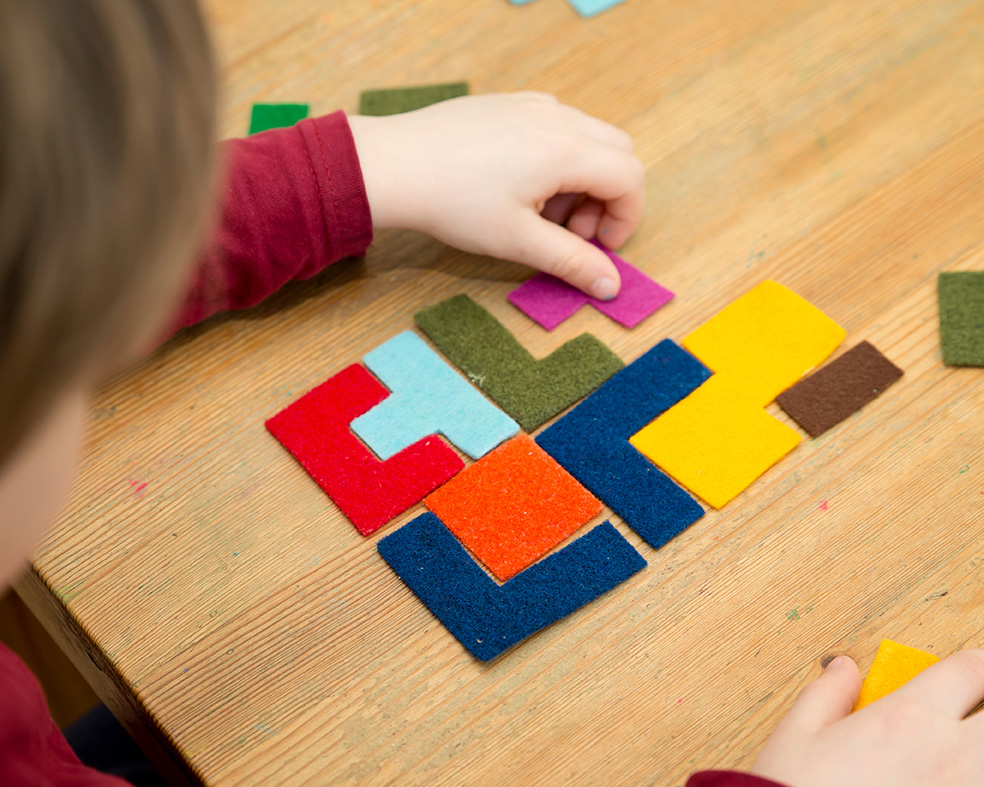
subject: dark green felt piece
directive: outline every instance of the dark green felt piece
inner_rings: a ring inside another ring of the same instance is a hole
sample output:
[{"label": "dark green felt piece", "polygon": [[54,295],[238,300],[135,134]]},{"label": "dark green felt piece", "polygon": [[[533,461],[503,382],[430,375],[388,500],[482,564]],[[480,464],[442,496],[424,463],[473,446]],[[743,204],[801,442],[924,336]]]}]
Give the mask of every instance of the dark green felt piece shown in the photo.
[{"label": "dark green felt piece", "polygon": [[951,366],[984,367],[984,271],[967,272],[943,272],[938,275],[938,288],[941,341],[944,363]]},{"label": "dark green felt piece", "polygon": [[466,295],[460,294],[414,315],[417,324],[450,361],[527,431],[531,432],[558,413],[594,390],[624,366],[618,356],[594,336],[583,334],[568,342],[540,361],[534,358],[496,318]]},{"label": "dark green felt piece", "polygon": [[293,125],[308,116],[309,108],[307,104],[255,104],[252,109],[249,133],[251,135],[273,128],[288,127]]},{"label": "dark green felt piece", "polygon": [[469,87],[467,82],[440,84],[415,87],[369,90],[361,93],[359,114],[364,115],[378,116],[398,114],[413,111],[452,98],[468,95]]}]

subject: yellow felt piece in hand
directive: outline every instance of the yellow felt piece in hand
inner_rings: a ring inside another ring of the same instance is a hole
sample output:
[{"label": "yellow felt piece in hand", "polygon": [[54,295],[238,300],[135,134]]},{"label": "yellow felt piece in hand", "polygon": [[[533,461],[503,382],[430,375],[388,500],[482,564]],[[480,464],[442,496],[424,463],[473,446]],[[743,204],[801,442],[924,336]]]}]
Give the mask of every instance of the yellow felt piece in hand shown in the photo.
[{"label": "yellow felt piece in hand", "polygon": [[713,378],[629,439],[630,443],[659,467],[714,508],[721,508],[747,487],[800,442],[800,435],[771,416],[760,407],[732,395],[727,385],[715,384],[718,378]]},{"label": "yellow felt piece in hand", "polygon": [[900,687],[927,668],[940,661],[938,656],[884,638],[880,645],[868,674],[863,683],[859,697],[854,709],[856,711],[874,702]]},{"label": "yellow felt piece in hand", "polygon": [[774,281],[764,281],[726,307],[683,340],[682,345],[732,387],[735,394],[747,397],[754,404],[764,407],[828,357],[846,336],[844,329],[803,298]]}]

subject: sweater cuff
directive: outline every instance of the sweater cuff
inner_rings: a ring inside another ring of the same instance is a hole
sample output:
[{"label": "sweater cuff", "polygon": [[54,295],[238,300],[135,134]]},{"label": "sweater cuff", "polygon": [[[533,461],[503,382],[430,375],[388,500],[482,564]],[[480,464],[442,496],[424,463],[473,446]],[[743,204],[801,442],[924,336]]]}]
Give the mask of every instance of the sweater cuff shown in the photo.
[{"label": "sweater cuff", "polygon": [[310,166],[320,200],[325,223],[326,237],[331,246],[327,251],[331,261],[364,254],[373,240],[372,219],[361,168],[353,136],[345,112],[338,111],[331,114],[301,121],[296,127],[302,137]]},{"label": "sweater cuff", "polygon": [[784,787],[786,786],[765,778],[746,773],[731,771],[712,770],[695,773],[689,779],[685,787]]}]

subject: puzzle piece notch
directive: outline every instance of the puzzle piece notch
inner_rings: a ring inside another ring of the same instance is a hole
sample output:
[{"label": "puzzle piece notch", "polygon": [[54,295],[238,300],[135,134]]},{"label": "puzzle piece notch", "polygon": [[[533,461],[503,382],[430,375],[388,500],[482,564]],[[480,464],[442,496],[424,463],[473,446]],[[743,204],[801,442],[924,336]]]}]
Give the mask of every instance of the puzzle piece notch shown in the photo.
[{"label": "puzzle piece notch", "polygon": [[378,542],[378,551],[385,561],[442,623],[476,659],[488,662],[513,645],[566,616],[615,587],[646,566],[646,562],[610,523],[606,522],[501,585],[497,585],[472,559],[461,545],[433,513],[425,513]]},{"label": "puzzle piece notch", "polygon": [[404,331],[365,355],[364,363],[391,391],[390,396],[368,412],[352,421],[351,428],[381,459],[386,460],[411,444],[429,435],[440,433],[471,458],[478,458],[517,432],[519,427],[513,420],[486,399],[446,363],[412,331]]},{"label": "puzzle piece notch", "polygon": [[307,104],[256,104],[252,106],[249,136],[273,128],[289,127],[306,118],[310,112]]},{"label": "puzzle piece notch", "polygon": [[552,331],[584,306],[589,304],[613,320],[628,328],[632,328],[673,299],[674,293],[663,287],[615,253],[596,241],[591,242],[608,255],[619,271],[621,286],[619,293],[613,300],[605,301],[589,296],[560,279],[545,273],[539,273],[508,294],[507,298],[514,305],[547,330]]},{"label": "puzzle piece notch", "polygon": [[476,385],[525,429],[530,432],[595,389],[624,366],[618,356],[593,336],[585,333],[566,343],[541,360],[536,360],[494,316],[468,296],[461,293],[414,315],[417,324],[438,348]]},{"label": "puzzle piece notch", "polygon": [[536,442],[588,489],[608,505],[654,549],[658,549],[704,515],[704,510],[694,499],[629,444],[629,438],[706,381],[711,374],[702,364],[670,340],[664,340],[617,373],[576,407],[537,436]]},{"label": "puzzle piece notch", "polygon": [[509,579],[536,561],[600,512],[601,504],[527,435],[521,433],[492,451],[425,499],[425,504],[466,547],[502,581]]},{"label": "puzzle piece notch", "polygon": [[720,509],[739,494],[796,446],[801,439],[799,434],[753,404],[733,395],[731,381],[715,375],[696,391],[668,410],[630,439],[631,444],[674,479],[713,507]]},{"label": "puzzle piece notch", "polygon": [[436,436],[427,436],[382,463],[349,431],[349,422],[385,399],[389,392],[364,368],[358,364],[349,366],[303,396],[266,422],[267,429],[297,460],[336,504],[362,535],[367,536],[422,499],[461,470],[464,465],[456,453]]},{"label": "puzzle piece notch", "polygon": [[872,703],[899,688],[927,668],[940,661],[939,656],[886,639],[882,639],[873,663],[863,683],[859,697],[853,710],[856,711]]},{"label": "puzzle piece notch", "polygon": [[382,116],[406,113],[454,98],[469,95],[469,84],[465,82],[367,90],[361,93],[359,115]]},{"label": "puzzle piece notch", "polygon": [[944,363],[949,366],[968,367],[984,367],[984,271],[960,271],[956,272],[941,272],[938,277],[938,298],[940,321],[941,346]]},{"label": "puzzle piece notch", "polygon": [[863,341],[847,352],[778,396],[776,401],[782,409],[813,437],[817,437],[837,425],[875,399],[903,375],[903,371],[896,366],[867,341]]},{"label": "puzzle piece notch", "polygon": [[731,396],[741,397],[762,408],[826,359],[846,336],[846,332],[815,306],[782,285],[767,279],[731,303],[684,339],[682,344],[721,379],[715,384],[722,390],[728,386]]}]

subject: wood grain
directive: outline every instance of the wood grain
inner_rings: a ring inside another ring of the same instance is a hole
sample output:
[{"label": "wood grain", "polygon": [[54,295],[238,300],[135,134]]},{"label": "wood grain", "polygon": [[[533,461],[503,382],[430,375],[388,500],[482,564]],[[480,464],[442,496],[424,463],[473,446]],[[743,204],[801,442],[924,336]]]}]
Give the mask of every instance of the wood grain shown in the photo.
[{"label": "wood grain", "polygon": [[[588,22],[561,0],[541,0],[519,9],[502,0],[332,0],[209,0],[224,66],[224,134],[243,133],[253,101],[307,101],[315,112],[354,107],[363,88],[468,79],[474,91],[543,89],[631,131],[648,170],[648,214],[623,254],[679,294],[674,303],[630,332],[587,309],[549,335],[508,305],[504,295],[528,274],[519,267],[465,255],[409,233],[381,233],[366,260],[347,262],[249,312],[222,318],[179,336],[152,359],[100,392],[75,497],[20,588],[98,683],[98,690],[161,757],[171,756],[188,779],[209,784],[682,784],[694,768],[746,766],[825,653],[849,652],[866,670],[883,635],[943,655],[982,640],[984,591],[977,572],[984,560],[984,377],[980,371],[946,369],[940,361],[934,280],[939,270],[984,269],[984,9],[973,0],[632,0]],[[678,339],[765,277],[776,278],[816,304],[848,329],[847,348],[867,338],[906,373],[881,399],[825,436],[803,444],[739,498],[655,552],[617,521],[651,566],[608,595],[486,666],[474,662],[375,554],[375,537],[362,539],[263,428],[264,419],[385,339],[411,327],[413,311],[464,291],[488,308],[538,356],[589,329],[629,362],[664,337]]]}]

